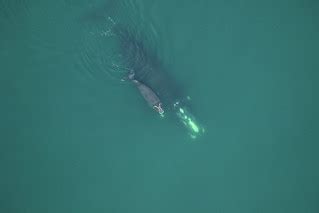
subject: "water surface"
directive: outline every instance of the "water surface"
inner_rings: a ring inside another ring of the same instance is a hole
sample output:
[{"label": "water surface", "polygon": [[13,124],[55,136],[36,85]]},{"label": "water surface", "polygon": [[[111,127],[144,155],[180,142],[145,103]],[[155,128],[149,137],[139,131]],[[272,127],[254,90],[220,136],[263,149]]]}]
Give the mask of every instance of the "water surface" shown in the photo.
[{"label": "water surface", "polygon": [[[182,1],[148,1],[144,0],[116,1],[95,0],[91,1],[60,0],[52,1],[0,0],[0,48],[1,110],[0,165],[1,173],[0,212],[78,212],[236,212],[318,212],[318,117],[317,83],[319,66],[318,55],[318,3],[314,1],[289,0],[269,1]],[[120,80],[127,71],[122,60],[131,60],[120,55],[116,38],[112,33],[113,21],[133,31],[158,58],[165,69],[183,92],[192,98],[191,103],[195,115],[205,127],[206,134],[194,141],[190,138],[181,124],[172,119],[159,119],[147,105],[132,85]]]}]

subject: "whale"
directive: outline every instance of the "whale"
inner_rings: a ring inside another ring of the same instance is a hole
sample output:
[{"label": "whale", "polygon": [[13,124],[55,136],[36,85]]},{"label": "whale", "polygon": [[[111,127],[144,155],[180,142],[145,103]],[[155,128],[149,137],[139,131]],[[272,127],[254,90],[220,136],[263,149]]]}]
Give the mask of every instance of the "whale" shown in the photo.
[{"label": "whale", "polygon": [[142,83],[134,78],[135,74],[134,72],[130,72],[129,76],[128,77],[131,82],[136,86],[138,90],[150,107],[151,107],[158,113],[163,117],[164,115],[164,111],[162,107],[162,103],[160,99],[152,89],[146,85]]}]

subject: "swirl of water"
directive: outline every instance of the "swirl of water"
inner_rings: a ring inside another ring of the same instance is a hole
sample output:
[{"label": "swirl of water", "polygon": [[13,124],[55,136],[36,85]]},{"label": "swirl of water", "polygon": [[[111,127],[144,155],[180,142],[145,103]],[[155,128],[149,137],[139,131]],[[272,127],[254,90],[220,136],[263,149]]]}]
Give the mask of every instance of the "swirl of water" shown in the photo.
[{"label": "swirl of water", "polygon": [[[81,38],[81,48],[79,48],[78,60],[78,67],[91,78],[101,78],[118,82],[122,82],[121,80],[126,78],[128,72],[138,68],[141,75],[146,75],[149,70],[149,65],[148,60],[150,59],[145,47],[156,47],[151,49],[156,49],[157,35],[155,27],[148,27],[153,25],[143,15],[143,3],[136,1],[118,1],[115,5],[109,6],[110,4],[104,7],[93,6],[93,8],[99,8],[85,16]],[[143,40],[143,44],[137,42]]]}]

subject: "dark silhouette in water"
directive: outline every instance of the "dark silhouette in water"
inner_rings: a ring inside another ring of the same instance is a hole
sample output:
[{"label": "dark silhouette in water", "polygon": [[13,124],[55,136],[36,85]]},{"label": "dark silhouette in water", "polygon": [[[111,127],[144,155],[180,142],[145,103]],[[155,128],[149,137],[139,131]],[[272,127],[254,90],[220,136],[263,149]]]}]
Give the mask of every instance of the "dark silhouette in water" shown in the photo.
[{"label": "dark silhouette in water", "polygon": [[175,102],[182,99],[182,95],[175,82],[173,82],[172,77],[168,74],[156,55],[148,49],[147,49],[142,41],[137,39],[135,34],[131,31],[126,28],[119,28],[118,26],[114,28],[115,35],[117,35],[121,54],[126,64],[124,65],[134,72],[134,78],[141,83],[150,87],[153,91],[159,98],[163,104],[165,108],[172,108]]}]

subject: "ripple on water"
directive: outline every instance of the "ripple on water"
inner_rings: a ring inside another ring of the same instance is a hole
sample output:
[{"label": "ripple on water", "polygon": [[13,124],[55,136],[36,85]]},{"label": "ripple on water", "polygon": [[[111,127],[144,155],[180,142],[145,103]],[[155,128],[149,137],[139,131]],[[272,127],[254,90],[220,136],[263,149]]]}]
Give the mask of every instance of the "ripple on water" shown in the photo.
[{"label": "ripple on water", "polygon": [[[126,77],[128,72],[134,67],[130,66],[133,63],[139,63],[145,60],[145,55],[137,53],[143,50],[138,45],[134,51],[138,54],[124,54],[119,43],[118,29],[119,26],[133,34],[134,38],[141,40],[145,43],[145,46],[149,46],[155,49],[158,38],[158,35],[154,26],[147,18],[143,16],[143,6],[142,2],[129,0],[131,1],[118,1],[116,5],[112,4],[112,7],[97,5],[91,5],[87,12],[86,20],[81,23],[83,27],[82,32],[80,45],[77,56],[77,64],[81,71],[91,78],[100,78],[116,82],[121,83],[122,79]],[[146,72],[147,71],[146,67],[139,67]]]}]

